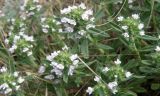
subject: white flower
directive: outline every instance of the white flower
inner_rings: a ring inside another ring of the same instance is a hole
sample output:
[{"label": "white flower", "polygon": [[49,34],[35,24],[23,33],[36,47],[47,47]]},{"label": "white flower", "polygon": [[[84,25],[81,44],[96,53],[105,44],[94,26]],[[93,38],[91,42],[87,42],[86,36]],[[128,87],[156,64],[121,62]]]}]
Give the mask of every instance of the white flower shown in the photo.
[{"label": "white flower", "polygon": [[128,26],[122,26],[122,29],[127,30],[128,28]]},{"label": "white flower", "polygon": [[133,75],[132,74],[131,72],[125,72],[126,79],[127,78],[128,78]]},{"label": "white flower", "polygon": [[86,31],[82,30],[81,29],[78,33],[83,36],[84,35],[86,34]]},{"label": "white flower", "polygon": [[15,86],[16,84],[16,82],[12,82],[12,85]]},{"label": "white flower", "polygon": [[62,74],[62,70],[59,70],[55,68],[56,69],[50,70],[54,72],[56,72],[54,73],[58,76],[61,76]]},{"label": "white flower", "polygon": [[101,79],[97,76],[95,76],[94,81],[99,82],[100,80]]},{"label": "white flower", "polygon": [[128,0],[129,5],[131,3],[133,3],[133,0]]},{"label": "white flower", "polygon": [[132,18],[137,20],[138,19],[140,18],[138,14],[132,14]]},{"label": "white flower", "polygon": [[79,8],[86,9],[86,7],[84,3],[82,3],[78,6],[81,7]]},{"label": "white flower", "polygon": [[[57,21],[56,24],[56,25],[60,25],[62,23]],[[53,24],[55,20],[52,20]]]},{"label": "white flower", "polygon": [[45,66],[40,66],[39,71],[38,69],[38,73],[43,74],[45,71]]},{"label": "white flower", "polygon": [[60,64],[59,63],[56,67],[61,70],[65,69],[64,68],[64,65]]},{"label": "white flower", "polygon": [[91,28],[95,28],[95,25],[91,24],[88,24],[86,27],[87,30]]},{"label": "white flower", "polygon": [[68,18],[67,17],[63,17],[62,19],[61,17],[61,22],[64,23],[68,23],[75,26],[76,25],[76,21]]},{"label": "white flower", "polygon": [[122,34],[124,37],[129,38],[129,36],[128,32],[126,32]]},{"label": "white flower", "polygon": [[13,19],[12,17],[11,22],[14,23],[15,21],[14,17]]},{"label": "white flower", "polygon": [[114,76],[117,80],[118,76],[118,75],[114,75]]},{"label": "white flower", "polygon": [[38,3],[40,1],[38,0],[33,0],[34,3]]},{"label": "white flower", "polygon": [[74,60],[73,62],[73,66],[74,64],[76,66],[79,62],[79,60]]},{"label": "white flower", "polygon": [[78,8],[78,7],[74,5],[72,6],[67,7],[70,8],[72,10],[74,10]]},{"label": "white flower", "polygon": [[48,33],[48,29],[44,28],[41,30],[45,33]]},{"label": "white flower", "polygon": [[30,7],[30,10],[33,10],[37,7]]},{"label": "white flower", "polygon": [[19,35],[22,36],[24,35],[24,32],[19,32]]},{"label": "white flower", "polygon": [[27,56],[31,56],[32,55],[32,51],[31,51],[27,53]]},{"label": "white flower", "polygon": [[70,24],[75,26],[76,25],[76,21],[71,19],[67,22]]},{"label": "white flower", "polygon": [[73,75],[73,74],[75,67],[71,65],[69,68],[68,75]]},{"label": "white flower", "polygon": [[23,50],[21,51],[26,52],[30,49],[26,47],[24,48],[23,49]]},{"label": "white flower", "polygon": [[34,41],[33,36],[30,36],[24,35],[24,37],[26,41],[30,41],[33,42]]},{"label": "white flower", "polygon": [[61,51],[59,51],[54,51],[53,54],[52,52],[50,56],[49,54],[46,58],[47,60],[52,61],[54,57],[55,59],[56,55],[57,57],[60,52]]},{"label": "white flower", "polygon": [[95,22],[95,18],[93,16],[90,20],[91,22]]},{"label": "white flower", "polygon": [[19,77],[17,81],[17,82],[21,84],[22,83],[23,83],[25,79],[21,77]]},{"label": "white flower", "polygon": [[59,64],[57,62],[52,61],[50,65],[55,67]]},{"label": "white flower", "polygon": [[160,52],[160,46],[156,46],[156,47],[155,51]]},{"label": "white flower", "polygon": [[86,11],[84,12],[89,15],[93,15],[93,10],[90,9]]},{"label": "white flower", "polygon": [[68,18],[64,17],[62,18],[61,19],[62,24],[63,23],[67,23],[68,22]]},{"label": "white flower", "polygon": [[18,77],[19,73],[19,71],[18,73],[17,71],[13,73],[14,78],[15,77]]},{"label": "white flower", "polygon": [[17,49],[17,45],[14,44],[10,49],[9,47],[9,51],[12,53],[14,53],[15,49]]},{"label": "white flower", "polygon": [[0,89],[4,89],[3,90],[9,87],[10,86],[6,83],[2,83],[4,84],[0,85]]},{"label": "white flower", "polygon": [[47,28],[49,28],[49,25],[45,24],[47,25],[42,25],[42,27]]},{"label": "white flower", "polygon": [[[54,19],[51,21],[54,23],[57,21]],[[59,23],[61,22],[57,22]],[[59,25],[60,24],[58,24],[58,25]]]},{"label": "white flower", "polygon": [[77,56],[79,55],[75,54],[70,56],[70,60],[73,61],[79,57]]},{"label": "white flower", "polygon": [[139,28],[140,30],[144,28],[144,24],[142,23],[141,22],[138,26],[138,30]]},{"label": "white flower", "polygon": [[54,79],[54,76],[52,75],[48,75],[43,78],[50,80]]},{"label": "white flower", "polygon": [[4,44],[9,44],[9,40],[7,39],[6,38],[4,42],[6,43]]},{"label": "white flower", "polygon": [[108,72],[110,69],[107,67],[106,67],[101,71],[106,72]]},{"label": "white flower", "polygon": [[3,66],[0,68],[0,72],[2,72],[2,73],[7,71],[7,68]]},{"label": "white flower", "polygon": [[47,19],[44,17],[42,19],[41,17],[41,22],[43,22]]},{"label": "white flower", "polygon": [[82,13],[81,18],[86,21],[89,20],[89,16],[87,14],[83,14]]},{"label": "white flower", "polygon": [[61,52],[59,51],[53,51],[55,52],[51,53],[51,55],[54,59],[57,55],[58,57],[58,54]]},{"label": "white flower", "polygon": [[37,5],[36,8],[37,6],[37,11],[41,11],[40,10],[42,7],[42,5]]},{"label": "white flower", "polygon": [[50,55],[49,55],[45,58],[49,61],[52,61],[53,57]]},{"label": "white flower", "polygon": [[34,12],[30,12],[26,15],[29,16],[33,16],[35,13]]},{"label": "white flower", "polygon": [[138,33],[142,36],[145,35],[145,34],[144,30],[143,30]]},{"label": "white flower", "polygon": [[121,62],[118,58],[117,60],[113,62],[117,65],[121,64]]},{"label": "white flower", "polygon": [[65,45],[62,49],[63,50],[68,50],[68,46]]},{"label": "white flower", "polygon": [[20,85],[19,85],[14,88],[17,90],[20,88]]},{"label": "white flower", "polygon": [[93,11],[90,9],[88,10],[86,10],[81,16],[81,17],[83,20],[88,21],[90,16],[93,15]]},{"label": "white flower", "polygon": [[64,31],[62,29],[58,29],[58,33],[59,31],[60,33]]},{"label": "white flower", "polygon": [[13,90],[11,88],[7,88],[4,92],[4,94],[7,94],[11,92]]},{"label": "white flower", "polygon": [[56,31],[54,28],[51,29],[53,32]]},{"label": "white flower", "polygon": [[123,16],[119,16],[117,19],[117,21],[123,21],[124,17]]},{"label": "white flower", "polygon": [[110,89],[111,89],[114,95],[118,90],[117,89],[118,84],[117,81],[112,82],[108,83],[109,90]]},{"label": "white flower", "polygon": [[92,92],[95,90],[91,87],[88,87],[88,89],[86,91],[89,95],[93,93]]},{"label": "white flower", "polygon": [[13,42],[16,43],[18,39],[19,41],[20,37],[20,36],[15,35],[14,40]]},{"label": "white flower", "polygon": [[75,30],[71,27],[68,27],[64,29],[68,32],[69,32],[69,33],[74,31]]},{"label": "white flower", "polygon": [[15,49],[11,48],[10,47],[8,51],[10,51],[10,53],[14,53]]},{"label": "white flower", "polygon": [[69,6],[68,8],[65,8],[59,12],[62,14],[67,14],[71,12],[71,8]]}]

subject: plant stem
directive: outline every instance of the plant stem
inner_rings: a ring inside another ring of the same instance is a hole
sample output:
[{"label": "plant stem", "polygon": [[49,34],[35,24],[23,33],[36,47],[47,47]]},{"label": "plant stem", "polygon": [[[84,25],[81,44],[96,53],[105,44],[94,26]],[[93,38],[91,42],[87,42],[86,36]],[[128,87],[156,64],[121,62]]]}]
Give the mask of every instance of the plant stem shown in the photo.
[{"label": "plant stem", "polygon": [[139,60],[141,61],[141,57],[139,52],[136,46],[135,39],[133,36],[131,37],[132,41],[134,50],[137,55]]}]

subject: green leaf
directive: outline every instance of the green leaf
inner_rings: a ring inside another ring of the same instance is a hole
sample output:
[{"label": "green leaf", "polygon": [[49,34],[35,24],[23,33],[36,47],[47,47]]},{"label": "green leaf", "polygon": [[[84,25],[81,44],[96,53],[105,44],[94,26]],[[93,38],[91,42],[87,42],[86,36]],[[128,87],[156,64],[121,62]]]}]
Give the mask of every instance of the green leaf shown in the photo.
[{"label": "green leaf", "polygon": [[105,16],[103,9],[101,9],[97,11],[95,15],[95,21],[96,21],[103,17],[104,16]]},{"label": "green leaf", "polygon": [[63,80],[66,84],[68,81],[68,70],[64,70]]},{"label": "green leaf", "polygon": [[146,35],[142,36],[137,36],[142,39],[155,41],[160,40],[157,38],[152,36]]},{"label": "green leaf", "polygon": [[92,29],[87,31],[91,33],[94,35],[105,37],[110,37],[110,35],[104,31],[99,29]]},{"label": "green leaf", "polygon": [[160,84],[158,83],[152,83],[151,85],[151,89],[154,90],[156,90],[160,88]]},{"label": "green leaf", "polygon": [[97,44],[97,47],[101,49],[109,50],[113,49],[113,48],[107,45],[102,44],[98,43],[100,44]]},{"label": "green leaf", "polygon": [[148,65],[152,65],[152,63],[148,60],[141,60],[142,64]]},{"label": "green leaf", "polygon": [[81,46],[80,44],[80,49],[82,53],[82,55],[86,58],[90,57],[89,56],[88,41],[86,38],[84,41],[83,39]]}]

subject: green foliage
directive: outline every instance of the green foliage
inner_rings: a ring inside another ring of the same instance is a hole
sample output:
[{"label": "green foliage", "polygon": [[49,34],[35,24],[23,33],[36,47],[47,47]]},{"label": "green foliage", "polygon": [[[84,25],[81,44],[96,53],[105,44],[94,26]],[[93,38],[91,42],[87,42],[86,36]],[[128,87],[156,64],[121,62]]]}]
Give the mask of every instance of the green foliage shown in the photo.
[{"label": "green foliage", "polygon": [[8,96],[87,96],[155,96],[159,96],[160,84],[160,45],[159,41],[160,37],[160,17],[159,13],[160,8],[160,4],[159,0],[83,0],[85,4],[77,2],[74,0],[47,0],[46,2],[42,0],[5,0],[5,2],[0,13],[0,71],[0,95],[4,94]]}]

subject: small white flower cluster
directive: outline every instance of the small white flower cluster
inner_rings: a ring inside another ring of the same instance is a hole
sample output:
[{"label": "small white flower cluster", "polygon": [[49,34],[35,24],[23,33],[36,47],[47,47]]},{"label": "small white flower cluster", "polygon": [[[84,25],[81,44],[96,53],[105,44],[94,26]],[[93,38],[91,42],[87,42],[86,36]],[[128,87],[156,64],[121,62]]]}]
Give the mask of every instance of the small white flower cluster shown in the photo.
[{"label": "small white flower cluster", "polygon": [[[132,3],[136,0],[128,0],[129,8],[132,8],[133,7]],[[122,4],[123,0],[116,0],[118,1],[114,2],[114,4],[118,4],[118,3]]]},{"label": "small white flower cluster", "polygon": [[[116,94],[117,91],[118,93],[118,88],[117,90],[118,84],[116,80],[113,82],[109,82],[107,86],[108,86],[108,88],[113,92],[111,93]],[[110,69],[108,67],[104,67],[104,70],[103,68],[102,72],[107,73]],[[121,62],[118,58],[117,60],[113,62],[117,65],[121,64]],[[115,75],[115,79],[119,76]]]},{"label": "small white flower cluster", "polygon": [[96,76],[95,75],[94,81],[99,82],[100,82],[101,78],[102,77]]},{"label": "small white flower cluster", "polygon": [[[126,72],[125,73],[126,78],[130,78],[132,75],[132,73],[128,71]],[[117,65],[120,65],[121,63],[120,59],[118,59],[115,61],[113,62]],[[109,71],[109,67],[107,70]]]},{"label": "small white flower cluster", "polygon": [[45,17],[41,18],[41,20],[42,32],[46,33],[50,32],[54,32],[58,30],[56,30],[59,26],[58,25],[62,24],[54,18],[57,18],[54,16],[52,17],[45,18],[47,17]]},{"label": "small white flower cluster", "polygon": [[3,65],[0,69],[0,73],[2,73],[7,72],[7,68],[4,66]]},{"label": "small white flower cluster", "polygon": [[[14,53],[16,49],[20,49],[21,52],[19,53],[27,53],[27,57],[28,56],[32,55],[32,51],[33,45],[32,44],[34,41],[33,36],[29,36],[25,34],[23,33],[25,32],[21,32],[17,35],[14,35],[13,41],[8,40],[7,38],[5,41],[5,43],[8,44],[11,42],[12,46],[9,48],[9,52]],[[21,41],[26,41],[22,43],[24,43],[28,45],[29,46],[23,46],[23,44],[21,44]]]},{"label": "small white flower cluster", "polygon": [[109,82],[108,84],[108,88],[113,92],[111,93],[116,94],[118,91],[117,86],[118,88],[118,84],[117,81],[112,81],[114,82]]},{"label": "small white flower cluster", "polygon": [[[8,36],[9,37],[5,38],[4,43],[8,45],[11,45],[9,49],[8,49],[10,53],[13,53],[17,50],[21,52],[19,53],[26,53],[28,56],[32,55],[32,51],[31,50],[33,46],[34,39],[33,36],[28,36],[30,35],[25,34],[27,27],[26,29],[26,24],[25,24],[21,21],[16,21],[16,19],[12,18],[13,19],[8,19],[8,23],[12,23],[11,24],[9,27],[9,31]],[[15,33],[18,32],[20,33]],[[17,29],[18,27],[18,31]],[[17,22],[19,23],[16,23]]]},{"label": "small white flower cluster", "polygon": [[[70,54],[66,56],[69,56],[67,60],[66,58],[67,62],[71,62],[70,63],[68,66],[66,64],[63,64],[65,62],[58,62],[62,60],[58,60],[60,59],[64,59],[67,57],[63,58],[64,57],[60,54],[69,54],[67,53],[66,53],[68,49],[67,45],[66,47],[65,45],[62,49],[62,51],[55,51],[49,55],[47,57],[46,55],[46,60],[49,61],[50,65],[48,65],[52,68],[51,69],[49,72],[49,75],[48,75],[43,78],[51,80],[55,78],[55,76],[57,77],[61,77],[63,74],[63,70],[66,68],[68,68],[68,75],[73,75],[73,73],[76,67],[77,69],[79,61],[78,59],[78,55],[76,54]],[[38,73],[42,74],[47,71],[48,71],[47,69],[46,71],[46,66],[40,66]],[[63,66],[65,65],[67,66]],[[56,58],[57,57],[59,58]]]},{"label": "small white flower cluster", "polygon": [[19,72],[15,72],[12,74],[7,74],[7,73],[3,75],[7,75],[8,78],[12,78],[13,79],[4,80],[4,83],[0,85],[0,92],[1,94],[5,94],[5,95],[9,94],[13,91],[18,91],[19,90],[21,85],[24,81],[25,79],[23,77],[19,76]]},{"label": "small white flower cluster", "polygon": [[121,63],[120,59],[116,58],[118,59],[113,62],[117,65],[120,65]]},{"label": "small white flower cluster", "polygon": [[33,16],[37,13],[35,12],[39,12],[41,10],[42,6],[43,5],[37,4],[40,2],[38,0],[34,1],[36,0],[33,0],[33,4],[30,4],[29,6],[26,4],[25,4],[21,6],[20,7],[20,11],[24,11],[24,15],[25,13],[27,17]]},{"label": "small white flower cluster", "polygon": [[90,87],[88,87],[86,91],[90,96],[92,94],[94,90],[94,88]]},{"label": "small white flower cluster", "polygon": [[[128,17],[129,18],[125,18],[122,16],[117,17],[117,21],[122,22],[126,20],[127,19],[134,20],[136,22],[134,25],[135,27],[135,24],[137,25],[137,30],[139,30],[139,35],[143,36],[144,34],[145,36],[145,33],[143,29],[144,28],[144,24],[140,22],[139,18],[140,20],[139,14],[132,14],[132,18]],[[127,38],[131,37],[129,35],[129,31],[128,33],[130,26],[133,26],[131,25],[127,25],[127,24],[120,27],[124,30],[125,30],[125,32],[121,34],[126,38]],[[137,23],[138,22],[138,25]]]},{"label": "small white flower cluster", "polygon": [[74,54],[70,56],[70,61],[71,59],[72,63],[69,67],[68,75],[73,75],[75,68],[79,67],[78,66],[79,60],[78,59],[78,55],[76,54]]},{"label": "small white flower cluster", "polygon": [[76,5],[71,6],[67,6],[69,7],[63,9],[63,10],[60,11],[62,15],[63,14],[68,14],[75,10],[80,8],[81,9],[85,10],[86,8],[85,4],[83,3],[82,3],[78,6],[74,6]]},{"label": "small white flower cluster", "polygon": [[156,46],[155,50],[156,52],[160,52],[160,46]]},{"label": "small white flower cluster", "polygon": [[0,17],[4,17],[5,15],[2,11],[1,9],[0,11]]},{"label": "small white flower cluster", "polygon": [[10,93],[11,91],[12,93],[12,90],[7,83],[4,83],[0,85],[0,92],[1,94],[5,94],[5,95]]},{"label": "small white flower cluster", "polygon": [[[87,10],[87,9],[84,3],[81,3],[81,4],[77,6],[73,5],[74,6],[68,6],[68,7],[63,9],[62,11],[61,9],[61,14],[65,16],[61,18],[61,23],[62,23],[64,27],[64,31],[63,29],[62,32],[69,33],[76,32],[79,34],[77,35],[84,36],[86,34],[86,30],[90,29],[91,28],[95,28],[95,25],[93,24],[94,22],[93,11],[90,9]],[[81,26],[80,27],[82,28],[75,28],[77,27]],[[78,29],[79,30],[74,30],[74,29]],[[84,28],[81,27],[84,26]],[[71,16],[72,15],[74,16]]]},{"label": "small white flower cluster", "polygon": [[[116,94],[118,91],[118,80],[117,82],[118,75],[116,74],[114,74],[115,80],[113,82],[109,82],[108,84],[108,88],[112,91],[113,94]],[[125,72],[124,70],[125,73],[124,74],[126,79],[130,78],[132,75],[132,73],[128,71]],[[111,67],[111,69],[107,67],[105,67],[102,69],[102,72],[106,73],[105,74],[109,71],[113,69]],[[114,61],[115,65],[119,65],[121,64],[121,63],[120,59],[118,59]],[[95,78],[95,80],[99,80],[97,79]],[[120,67],[121,66],[119,66],[119,67]],[[123,72],[123,71],[122,70],[122,72]]]}]

